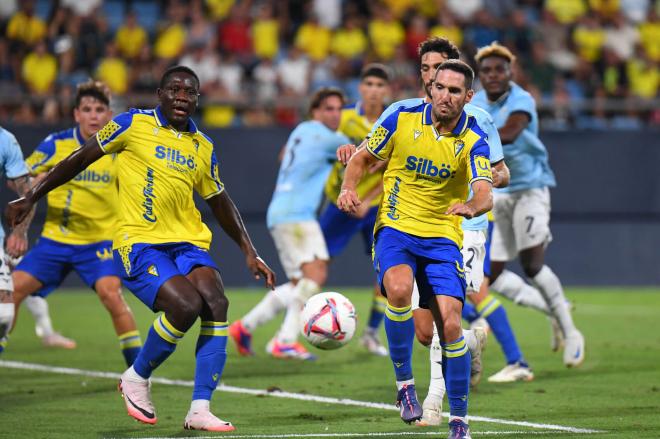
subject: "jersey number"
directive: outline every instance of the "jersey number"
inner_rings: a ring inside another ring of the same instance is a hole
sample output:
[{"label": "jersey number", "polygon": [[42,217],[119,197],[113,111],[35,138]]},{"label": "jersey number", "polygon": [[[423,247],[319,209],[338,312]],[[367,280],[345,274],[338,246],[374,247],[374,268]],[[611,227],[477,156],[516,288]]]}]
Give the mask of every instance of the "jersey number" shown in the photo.
[{"label": "jersey number", "polygon": [[467,268],[471,270],[472,268],[472,263],[476,255],[476,249],[472,248],[467,248],[468,252],[470,252],[470,256],[466,262],[465,264]]}]

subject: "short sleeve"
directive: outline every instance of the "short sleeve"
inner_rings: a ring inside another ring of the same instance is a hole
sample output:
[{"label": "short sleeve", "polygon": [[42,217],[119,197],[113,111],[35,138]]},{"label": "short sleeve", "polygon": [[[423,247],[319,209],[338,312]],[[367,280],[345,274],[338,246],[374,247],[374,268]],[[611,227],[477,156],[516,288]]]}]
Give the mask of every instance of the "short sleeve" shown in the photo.
[{"label": "short sleeve", "polygon": [[56,150],[55,136],[51,134],[42,141],[26,160],[26,163],[30,173],[34,175],[46,172],[52,168],[55,164],[54,158]]},{"label": "short sleeve", "polygon": [[489,159],[491,163],[496,163],[502,161],[504,157],[503,149],[500,136],[498,131],[491,116],[489,115],[482,120],[478,122],[479,126],[485,134],[490,151]]},{"label": "short sleeve", "polygon": [[130,136],[130,130],[133,119],[133,113],[129,111],[118,115],[97,132],[96,137],[100,147],[107,154],[115,153],[124,149]]},{"label": "short sleeve", "polygon": [[210,160],[204,162],[205,168],[200,170],[200,174],[195,184],[195,189],[203,199],[208,199],[221,193],[224,189],[224,185],[220,179],[218,163],[215,152],[211,150]]},{"label": "short sleeve", "polygon": [[509,110],[509,114],[512,114],[518,112],[528,113],[531,119],[532,115],[536,112],[536,105],[534,100],[529,94],[525,93],[520,93],[514,97],[506,104]]},{"label": "short sleeve", "polygon": [[471,148],[469,156],[469,184],[471,184],[478,180],[486,180],[492,183],[492,175],[491,166],[489,158],[490,154],[490,149],[488,144],[484,138],[480,137],[478,141]]},{"label": "short sleeve", "polygon": [[21,149],[14,135],[5,130],[3,142],[4,146],[4,168],[6,177],[10,179],[16,178],[28,174],[28,172]]},{"label": "short sleeve", "polygon": [[372,133],[368,140],[367,149],[370,153],[380,160],[386,160],[391,156],[393,144],[391,141],[394,133],[397,127],[400,109],[398,109],[391,114],[380,124],[376,124],[372,130]]}]

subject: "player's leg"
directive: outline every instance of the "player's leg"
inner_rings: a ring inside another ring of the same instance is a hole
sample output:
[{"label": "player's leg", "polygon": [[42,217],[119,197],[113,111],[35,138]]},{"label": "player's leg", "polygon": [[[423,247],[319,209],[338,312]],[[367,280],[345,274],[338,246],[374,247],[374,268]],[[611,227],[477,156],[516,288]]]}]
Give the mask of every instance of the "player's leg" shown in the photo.
[{"label": "player's leg", "polygon": [[35,320],[35,328],[44,346],[71,349],[76,348],[76,342],[56,332],[53,328],[48,305],[45,298],[58,287],[70,270],[69,265],[75,252],[72,246],[41,237],[37,243],[18,263],[12,274],[15,292],[14,297],[17,315],[20,306],[23,302],[27,302],[28,308]]},{"label": "player's leg", "polygon": [[6,262],[3,249],[0,246],[0,353],[2,353],[7,345],[8,335],[13,323],[15,314],[15,309],[12,296],[13,286],[12,279],[10,274],[8,265]]},{"label": "player's leg", "polygon": [[213,393],[221,379],[227,355],[226,349],[227,341],[227,313],[229,302],[224,293],[224,287],[219,272],[208,266],[197,266],[186,277],[195,287],[203,299],[203,306],[201,312],[201,325],[196,347],[196,364],[194,384],[191,406],[184,422],[184,428],[188,429],[212,431],[231,431],[235,429],[231,423],[220,419],[210,412],[210,401]]},{"label": "player's leg", "polygon": [[527,190],[520,197],[516,205],[514,213],[514,228],[516,232],[516,244],[524,272],[536,287],[544,298],[551,312],[556,319],[563,333],[565,339],[564,364],[569,367],[579,366],[584,361],[584,339],[580,331],[576,328],[572,318],[570,306],[565,296],[560,280],[556,275],[544,262],[545,248],[552,239],[549,226],[550,216],[550,197],[548,188]]},{"label": "player's leg", "polygon": [[[302,308],[309,298],[320,291],[322,285],[326,283],[329,257],[323,233],[317,221],[307,221],[299,223],[276,226],[273,230],[273,237],[277,234],[286,239],[279,239],[277,246],[283,264],[290,279],[298,279],[292,291],[293,299],[288,303],[285,318],[277,334],[267,345],[266,349],[269,354],[279,358],[290,358],[313,361],[316,357],[307,351],[305,347],[297,341],[300,331],[300,316]],[[285,247],[284,243],[291,244]]]},{"label": "player's leg", "polygon": [[411,302],[413,285],[414,281],[413,276],[417,268],[417,261],[408,248],[415,247],[410,235],[386,227],[379,230],[375,238],[373,263],[382,289],[386,295],[388,303],[385,314],[384,325],[388,343],[389,353],[394,369],[398,393],[397,400],[403,422],[411,423],[421,418],[422,414],[422,409],[417,399],[412,368],[412,353],[415,331]]},{"label": "player's leg", "polygon": [[115,331],[119,340],[119,344],[127,366],[132,365],[142,346],[142,341],[132,311],[125,301],[122,293],[121,282],[117,276],[104,276],[95,281],[94,288],[103,305],[110,314]]},{"label": "player's leg", "polygon": [[156,423],[157,419],[150,393],[149,378],[154,370],[168,358],[174,351],[178,342],[195,322],[201,312],[203,301],[195,287],[182,275],[169,252],[171,246],[154,246],[146,244],[135,244],[131,246],[122,247],[114,251],[114,261],[123,283],[137,297],[151,309],[163,312],[155,320],[150,329],[143,346],[133,364],[122,374],[119,384],[129,415],[142,422],[152,424]]}]

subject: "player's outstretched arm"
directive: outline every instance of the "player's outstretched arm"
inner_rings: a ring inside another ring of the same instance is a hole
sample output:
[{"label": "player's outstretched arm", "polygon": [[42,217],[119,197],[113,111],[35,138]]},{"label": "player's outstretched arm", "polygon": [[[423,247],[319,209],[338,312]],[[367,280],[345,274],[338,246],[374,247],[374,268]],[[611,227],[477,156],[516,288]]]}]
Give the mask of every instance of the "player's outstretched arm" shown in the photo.
[{"label": "player's outstretched arm", "polygon": [[238,210],[225,189],[221,193],[208,199],[207,202],[221,227],[240,247],[246,257],[246,264],[257,280],[263,276],[268,287],[274,290],[275,284],[275,274],[265,262],[258,254],[252,243]]},{"label": "player's outstretched arm", "polygon": [[[6,248],[7,254],[13,258],[17,258],[25,254],[28,246],[27,236],[27,232],[35,212],[34,206],[23,221],[13,228],[6,241]],[[31,187],[29,175],[24,175],[8,181],[8,185],[21,197],[25,196]]]},{"label": "player's outstretched arm", "polygon": [[342,210],[348,213],[355,214],[361,203],[355,190],[356,187],[368,167],[379,161],[365,148],[359,150],[353,155],[348,164],[345,173],[340,194],[337,201],[337,206]]},{"label": "player's outstretched arm", "polygon": [[505,145],[513,143],[516,139],[529,124],[531,118],[529,114],[525,112],[515,112],[510,114],[504,125],[498,129],[502,144]]},{"label": "player's outstretched arm", "polygon": [[493,205],[492,190],[492,183],[488,180],[478,180],[472,183],[473,197],[465,203],[458,203],[450,206],[446,213],[462,216],[469,219],[480,215],[492,210]]},{"label": "player's outstretched arm", "polygon": [[510,173],[509,169],[503,159],[497,163],[493,165],[491,169],[493,178],[493,187],[498,188],[503,188],[508,186],[510,181]]},{"label": "player's outstretched arm", "polygon": [[23,197],[9,203],[6,212],[7,221],[11,227],[15,227],[26,218],[36,202],[50,191],[72,179],[87,167],[105,154],[97,142],[96,136],[91,136],[82,147],[74,152],[55,166],[38,185],[27,191]]}]

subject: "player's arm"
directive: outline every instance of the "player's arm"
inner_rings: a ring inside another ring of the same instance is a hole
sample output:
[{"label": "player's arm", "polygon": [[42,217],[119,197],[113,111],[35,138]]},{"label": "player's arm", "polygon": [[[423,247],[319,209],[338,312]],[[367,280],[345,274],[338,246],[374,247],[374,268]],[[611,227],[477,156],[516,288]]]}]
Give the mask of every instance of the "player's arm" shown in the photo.
[{"label": "player's arm", "polygon": [[257,280],[263,276],[269,288],[274,289],[275,285],[275,274],[265,262],[259,257],[255,248],[252,243],[239,212],[226,190],[222,190],[219,194],[212,197],[206,200],[216,219],[222,228],[240,247],[246,257],[246,264]]},{"label": "player's arm", "polygon": [[529,124],[531,119],[529,113],[521,111],[517,111],[510,114],[505,123],[498,131],[502,142],[504,145],[513,143],[516,139]]},{"label": "player's arm", "polygon": [[[28,245],[27,232],[36,210],[34,206],[28,213],[24,221],[12,228],[11,232],[7,238],[6,245],[6,250],[8,255],[14,258],[18,258],[26,253]],[[14,190],[21,197],[25,196],[31,187],[29,175],[25,175],[12,179],[8,179],[8,186]]]},{"label": "player's arm", "polygon": [[25,219],[37,201],[49,192],[59,186],[69,181],[90,165],[103,156],[104,152],[101,148],[97,140],[96,136],[91,136],[82,147],[74,152],[55,166],[46,176],[42,181],[33,188],[28,190],[22,197],[9,203],[6,212],[7,219],[10,226],[15,227]]},{"label": "player's arm", "polygon": [[465,203],[458,203],[450,206],[446,213],[457,215],[470,219],[476,216],[486,213],[491,210],[493,206],[492,189],[492,184],[490,180],[477,180],[472,183],[473,197]]},{"label": "player's arm", "polygon": [[378,162],[379,160],[367,150],[367,147],[359,150],[353,155],[348,163],[344,176],[340,194],[337,201],[337,206],[342,210],[348,213],[355,214],[361,203],[356,192],[357,185],[368,168]]},{"label": "player's arm", "polygon": [[491,166],[493,182],[493,187],[498,188],[503,188],[508,186],[510,181],[510,172],[504,160],[502,160],[496,163]]}]

